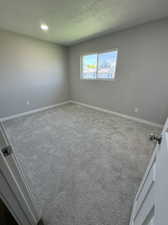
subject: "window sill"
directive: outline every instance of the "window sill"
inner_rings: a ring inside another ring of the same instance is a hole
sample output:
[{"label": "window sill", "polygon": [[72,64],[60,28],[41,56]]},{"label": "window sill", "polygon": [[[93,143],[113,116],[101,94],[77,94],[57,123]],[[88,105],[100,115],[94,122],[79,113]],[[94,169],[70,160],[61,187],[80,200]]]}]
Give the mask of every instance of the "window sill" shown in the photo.
[{"label": "window sill", "polygon": [[90,78],[80,78],[80,80],[86,81],[90,80],[88,81],[113,81],[116,79],[114,78],[98,78],[94,79]]}]

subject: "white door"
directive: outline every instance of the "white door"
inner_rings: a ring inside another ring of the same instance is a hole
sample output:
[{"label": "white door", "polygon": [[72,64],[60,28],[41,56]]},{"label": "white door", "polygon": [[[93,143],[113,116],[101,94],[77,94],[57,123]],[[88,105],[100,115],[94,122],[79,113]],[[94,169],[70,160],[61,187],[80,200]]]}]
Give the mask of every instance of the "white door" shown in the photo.
[{"label": "white door", "polygon": [[168,175],[167,177],[168,171],[168,119],[163,129],[161,136],[157,143],[152,157],[150,161],[147,169],[141,183],[138,191],[135,197],[132,213],[130,221],[130,225],[167,225],[168,223],[167,215],[168,209]]},{"label": "white door", "polygon": [[160,150],[158,151],[157,158],[158,163],[156,165],[156,182],[157,180],[155,187],[155,224],[158,225],[168,225],[168,129],[167,132],[163,132],[162,137],[162,141],[160,146]]},{"label": "white door", "polygon": [[37,214],[36,210],[32,201],[31,194],[30,190],[25,180],[20,166],[19,166],[14,153],[12,147],[9,143],[3,126],[0,122],[0,197],[11,213],[19,225],[36,225],[40,219],[38,214]]}]

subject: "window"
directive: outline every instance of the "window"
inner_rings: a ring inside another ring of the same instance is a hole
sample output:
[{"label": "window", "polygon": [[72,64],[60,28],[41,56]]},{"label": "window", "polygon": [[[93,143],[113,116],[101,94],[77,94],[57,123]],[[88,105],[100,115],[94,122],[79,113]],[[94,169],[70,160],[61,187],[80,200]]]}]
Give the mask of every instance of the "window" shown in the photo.
[{"label": "window", "polygon": [[101,79],[113,79],[115,78],[115,74],[117,61],[118,52],[119,51],[115,50],[114,51],[102,53],[95,54],[85,55],[81,57],[81,79]]}]

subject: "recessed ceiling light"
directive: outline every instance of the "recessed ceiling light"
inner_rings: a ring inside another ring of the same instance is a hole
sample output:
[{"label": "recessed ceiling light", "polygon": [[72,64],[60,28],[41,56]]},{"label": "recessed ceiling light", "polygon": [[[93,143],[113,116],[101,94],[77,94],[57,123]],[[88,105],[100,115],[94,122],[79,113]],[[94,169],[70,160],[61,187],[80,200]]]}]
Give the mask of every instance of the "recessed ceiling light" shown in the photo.
[{"label": "recessed ceiling light", "polygon": [[47,24],[41,24],[40,26],[43,31],[48,31],[48,29],[49,29]]}]

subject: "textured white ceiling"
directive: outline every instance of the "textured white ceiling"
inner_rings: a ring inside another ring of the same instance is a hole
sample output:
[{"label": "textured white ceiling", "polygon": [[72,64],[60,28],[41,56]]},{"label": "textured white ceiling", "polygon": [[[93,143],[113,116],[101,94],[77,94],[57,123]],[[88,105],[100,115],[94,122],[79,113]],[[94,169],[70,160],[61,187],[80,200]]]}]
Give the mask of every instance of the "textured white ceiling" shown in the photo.
[{"label": "textured white ceiling", "polygon": [[[46,40],[57,43],[68,45],[76,43],[82,40],[101,35],[101,34],[119,30],[154,20],[160,19],[168,16],[168,0],[0,0],[0,28],[11,31],[24,34],[44,40]],[[40,30],[40,23],[46,22],[49,26],[49,32],[44,32]]]}]

